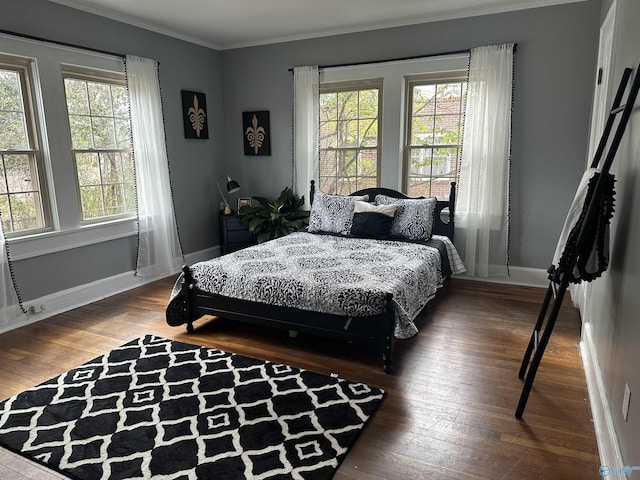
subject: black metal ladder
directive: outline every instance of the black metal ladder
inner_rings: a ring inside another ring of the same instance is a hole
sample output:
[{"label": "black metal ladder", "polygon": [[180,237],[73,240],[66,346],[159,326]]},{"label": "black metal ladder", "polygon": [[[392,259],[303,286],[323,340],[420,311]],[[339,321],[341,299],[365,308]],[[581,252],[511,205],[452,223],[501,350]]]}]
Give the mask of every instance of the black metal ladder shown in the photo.
[{"label": "black metal ladder", "polygon": [[[575,249],[568,262],[565,272],[572,272],[577,262],[578,253],[583,251],[587,244],[589,237],[586,233],[598,219],[601,202],[607,188],[604,175],[608,173],[621,141],[640,87],[640,65],[636,70],[636,74],[625,104],[621,104],[629,80],[632,72],[632,68],[625,68],[616,95],[590,168],[598,168],[601,159],[608,143],[610,134],[618,114],[622,113],[606,157],[601,169],[601,173],[595,185],[593,193],[587,208],[585,217],[578,235]],[[534,380],[543,355],[548,343],[560,310],[565,293],[571,279],[569,274],[565,273],[559,282],[551,279],[534,328],[523,358],[518,377],[525,380],[519,402],[514,416],[519,419],[523,415]],[[553,304],[547,319],[547,312],[553,298]]]}]

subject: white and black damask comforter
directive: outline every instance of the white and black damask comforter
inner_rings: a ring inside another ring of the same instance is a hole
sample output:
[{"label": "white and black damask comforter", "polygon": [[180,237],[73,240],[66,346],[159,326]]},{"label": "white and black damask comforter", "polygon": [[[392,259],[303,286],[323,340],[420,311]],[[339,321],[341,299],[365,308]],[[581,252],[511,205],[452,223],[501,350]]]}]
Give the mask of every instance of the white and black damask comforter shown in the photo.
[{"label": "white and black damask comforter", "polygon": [[[386,294],[391,293],[396,316],[395,334],[396,338],[409,338],[418,332],[413,320],[433,296],[447,275],[464,271],[455,248],[447,237],[435,236],[428,244],[355,238],[299,232],[191,266],[191,271],[197,288],[206,292],[256,302],[352,317],[376,315],[384,312]],[[167,321],[171,323],[172,303],[177,303],[181,277],[174,286],[167,312]],[[180,305],[175,305],[176,316]]]}]

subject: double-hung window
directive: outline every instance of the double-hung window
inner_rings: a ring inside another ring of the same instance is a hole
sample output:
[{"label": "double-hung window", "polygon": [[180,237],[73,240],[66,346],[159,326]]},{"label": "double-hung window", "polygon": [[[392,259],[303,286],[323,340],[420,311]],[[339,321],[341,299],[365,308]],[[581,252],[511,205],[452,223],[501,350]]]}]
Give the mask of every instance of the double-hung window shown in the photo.
[{"label": "double-hung window", "polygon": [[380,159],[382,80],[373,80],[322,84],[320,90],[320,190],[326,193],[346,195],[360,189],[377,186],[379,182]]},{"label": "double-hung window", "polygon": [[68,66],[64,66],[63,74],[71,138],[71,143],[82,214],[82,221],[86,223],[135,215],[136,208],[134,171],[131,144],[128,98],[124,75]]},{"label": "double-hung window", "polygon": [[407,114],[404,159],[404,181],[403,190],[410,196],[434,196],[441,199],[448,199],[450,184],[455,180],[460,159],[466,88],[466,71],[458,75],[419,75],[406,77],[406,108]]},{"label": "double-hung window", "polygon": [[0,209],[2,224],[5,234],[10,237],[27,232],[36,232],[46,229],[50,224],[50,217],[46,201],[46,184],[41,182],[42,164],[38,124],[35,117],[32,66],[31,59],[0,55]]}]

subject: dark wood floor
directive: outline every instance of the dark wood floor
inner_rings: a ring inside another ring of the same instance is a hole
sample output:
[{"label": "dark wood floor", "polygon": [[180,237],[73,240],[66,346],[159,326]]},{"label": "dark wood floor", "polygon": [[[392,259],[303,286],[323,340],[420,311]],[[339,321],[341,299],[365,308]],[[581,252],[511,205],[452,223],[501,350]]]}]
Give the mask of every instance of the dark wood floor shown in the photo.
[{"label": "dark wood floor", "polygon": [[[385,389],[388,393],[338,471],[334,479],[492,479],[598,479],[599,459],[579,350],[580,322],[577,311],[566,300],[534,385],[523,420],[515,420],[514,413],[522,385],[516,374],[544,294],[544,290],[454,279],[416,322],[421,332],[412,339],[396,341],[392,375],[384,375],[378,355],[369,348],[305,336],[289,339],[287,332],[240,324],[221,319],[199,320],[194,333],[188,335],[182,327],[169,327],[164,320],[164,311],[173,281],[166,279],[0,335],[0,399],[4,399],[93,358],[136,337],[149,333],[326,373],[336,373],[347,379],[362,381]],[[0,471],[16,468],[0,458]],[[46,478],[38,475],[19,478]]]}]

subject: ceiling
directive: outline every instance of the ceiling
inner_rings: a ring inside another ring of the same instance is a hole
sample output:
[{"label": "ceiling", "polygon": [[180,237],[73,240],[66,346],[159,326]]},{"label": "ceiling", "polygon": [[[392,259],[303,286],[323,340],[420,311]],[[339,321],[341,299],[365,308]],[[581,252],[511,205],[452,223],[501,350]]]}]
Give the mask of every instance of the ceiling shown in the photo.
[{"label": "ceiling", "polygon": [[535,7],[574,2],[584,0],[48,0],[53,2],[123,22],[184,40],[220,50],[383,28],[517,10]]}]

